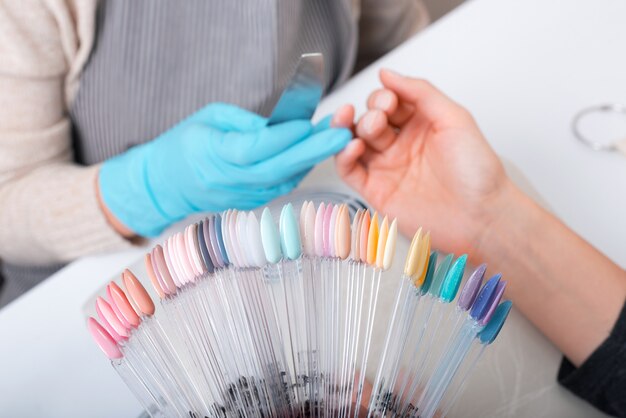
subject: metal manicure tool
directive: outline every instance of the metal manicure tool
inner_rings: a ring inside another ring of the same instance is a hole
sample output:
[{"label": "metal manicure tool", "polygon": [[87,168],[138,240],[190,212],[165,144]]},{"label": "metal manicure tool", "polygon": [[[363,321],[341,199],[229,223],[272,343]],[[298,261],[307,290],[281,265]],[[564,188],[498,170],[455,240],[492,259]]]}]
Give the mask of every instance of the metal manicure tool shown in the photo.
[{"label": "metal manicure tool", "polygon": [[292,78],[280,97],[271,114],[268,121],[268,125],[271,125],[297,119],[311,119],[321,99],[324,89],[324,59],[322,53],[309,53],[301,55],[294,74]]}]

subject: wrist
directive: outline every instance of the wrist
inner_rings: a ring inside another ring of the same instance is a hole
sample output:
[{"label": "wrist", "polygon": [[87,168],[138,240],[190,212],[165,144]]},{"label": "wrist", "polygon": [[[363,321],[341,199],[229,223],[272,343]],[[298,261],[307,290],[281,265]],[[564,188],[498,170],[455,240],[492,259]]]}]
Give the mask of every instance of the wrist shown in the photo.
[{"label": "wrist", "polygon": [[511,180],[507,178],[500,191],[488,204],[481,229],[475,246],[474,259],[481,262],[486,262],[495,267],[506,265],[508,259],[515,256],[524,250],[519,246],[531,240],[534,235],[533,231],[541,229],[550,218],[549,214],[516,186]]},{"label": "wrist", "polygon": [[132,231],[134,234],[145,237],[153,237],[158,235],[174,220],[161,210],[156,201],[148,177],[148,170],[146,166],[146,148],[139,146],[106,161],[101,165],[96,186],[99,192],[105,216],[109,213],[111,218],[124,229]]},{"label": "wrist", "polygon": [[125,238],[131,239],[136,237],[136,234],[129,228],[125,225],[112,213],[104,202],[102,198],[99,181],[99,173],[97,174],[94,186],[96,194],[96,198],[99,206],[107,221],[113,228],[120,235]]},{"label": "wrist", "polygon": [[508,284],[506,294],[514,302],[516,307],[576,365],[580,365],[608,336],[623,306],[626,293],[626,276],[623,270],[573,232],[555,217],[510,183],[490,208],[489,222],[485,226],[481,236],[477,243],[473,261],[487,263],[491,272],[501,272]]}]

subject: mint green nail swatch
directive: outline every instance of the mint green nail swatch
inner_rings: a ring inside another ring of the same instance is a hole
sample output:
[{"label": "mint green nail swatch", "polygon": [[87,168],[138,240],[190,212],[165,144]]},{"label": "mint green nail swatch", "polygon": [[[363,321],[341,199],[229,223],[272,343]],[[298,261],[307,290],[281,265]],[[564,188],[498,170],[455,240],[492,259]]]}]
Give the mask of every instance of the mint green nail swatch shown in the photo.
[{"label": "mint green nail swatch", "polygon": [[280,238],[278,230],[269,209],[265,208],[263,211],[260,224],[261,234],[261,238],[266,259],[270,263],[277,263],[282,257]]},{"label": "mint green nail swatch", "polygon": [[283,207],[280,218],[280,235],[282,251],[286,258],[293,260],[299,258],[302,252],[302,248],[298,222],[295,216],[292,204],[290,203]]}]

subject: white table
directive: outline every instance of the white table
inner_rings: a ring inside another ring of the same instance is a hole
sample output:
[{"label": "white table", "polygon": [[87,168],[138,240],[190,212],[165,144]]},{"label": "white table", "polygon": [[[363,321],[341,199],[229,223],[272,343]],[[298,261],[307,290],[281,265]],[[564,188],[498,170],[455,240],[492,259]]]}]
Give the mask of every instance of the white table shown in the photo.
[{"label": "white table", "polygon": [[[626,38],[626,2],[614,0],[476,0],[469,2],[352,79],[348,84],[324,101],[320,113],[330,112],[343,102],[355,102],[361,111],[368,92],[378,85],[376,70],[382,66],[429,79],[473,112],[495,149],[518,167],[559,217],[619,264],[626,267],[626,253],[622,245],[626,231],[623,215],[626,209],[626,159],[617,155],[594,153],[573,141],[569,126],[572,115],[582,107],[607,101],[626,101],[626,57],[623,53],[623,42]],[[112,255],[85,258],[75,262],[0,312],[0,416],[117,417],[138,415],[140,408],[92,342],[84,327],[83,304],[105,281],[125,266],[134,263],[142,253],[141,249]],[[474,380],[453,416],[514,416],[586,417],[600,414],[556,385],[554,378],[560,358],[558,352],[519,315],[515,313],[477,372]],[[306,184],[337,183],[330,163],[317,168]]]}]

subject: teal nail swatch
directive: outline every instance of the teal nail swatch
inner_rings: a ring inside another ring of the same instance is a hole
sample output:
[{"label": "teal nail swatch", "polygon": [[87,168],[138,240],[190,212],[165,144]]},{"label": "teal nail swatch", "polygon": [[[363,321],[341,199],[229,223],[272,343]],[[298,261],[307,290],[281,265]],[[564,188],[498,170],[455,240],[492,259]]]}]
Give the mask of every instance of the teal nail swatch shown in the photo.
[{"label": "teal nail swatch", "polygon": [[426,294],[428,291],[432,283],[434,274],[435,272],[438,254],[436,251],[432,251],[429,258],[428,266],[424,281],[420,289],[421,294]]},{"label": "teal nail swatch", "polygon": [[462,255],[454,261],[447,274],[443,283],[440,295],[441,300],[446,303],[450,302],[455,298],[460,286],[463,276],[467,260],[467,255]]},{"label": "teal nail swatch", "polygon": [[512,302],[507,300],[501,303],[496,309],[494,314],[486,326],[479,332],[478,336],[482,344],[491,344],[496,338],[501,330],[504,323],[507,318],[512,306]]},{"label": "teal nail swatch", "polygon": [[436,270],[433,277],[431,285],[429,289],[429,294],[439,298],[442,287],[443,282],[446,276],[453,259],[453,254],[448,254],[443,260]]}]

